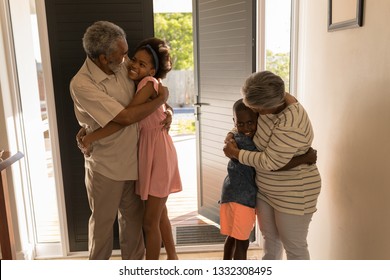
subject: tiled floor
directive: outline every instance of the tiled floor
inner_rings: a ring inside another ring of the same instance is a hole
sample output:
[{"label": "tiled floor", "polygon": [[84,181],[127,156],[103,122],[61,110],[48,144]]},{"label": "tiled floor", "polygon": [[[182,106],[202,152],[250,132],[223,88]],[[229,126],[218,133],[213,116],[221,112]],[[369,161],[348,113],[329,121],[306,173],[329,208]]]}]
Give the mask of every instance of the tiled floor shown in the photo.
[{"label": "tiled floor", "polygon": [[[199,252],[183,253],[179,253],[179,260],[222,260],[223,256],[223,251],[217,251],[213,252]],[[262,251],[259,249],[250,249],[252,250],[248,250],[247,258],[250,260],[254,260],[261,259]],[[162,260],[166,259],[165,254],[161,254],[160,259]]]},{"label": "tiled floor", "polygon": [[[187,252],[179,252],[178,254],[179,260],[222,260],[223,256],[223,250],[221,247],[221,249],[213,251],[201,251],[195,252],[197,251]],[[248,260],[256,260],[261,259],[262,253],[261,249],[249,249],[248,252],[247,256]],[[76,260],[88,260],[87,256],[72,256],[74,257],[69,257],[63,259]],[[119,260],[121,259],[119,254],[113,254],[113,255],[110,260]],[[160,260],[166,260],[166,254],[162,251],[160,256]]]},{"label": "tiled floor", "polygon": [[[221,251],[215,251],[213,252],[195,252],[183,253],[179,253],[179,260],[222,260],[223,256],[223,252]],[[250,260],[254,260],[261,259],[261,250],[260,250],[253,249],[248,251],[248,259]],[[166,255],[164,253],[160,255],[160,260],[164,260],[166,259]],[[118,257],[113,257],[113,259],[121,259]]]}]

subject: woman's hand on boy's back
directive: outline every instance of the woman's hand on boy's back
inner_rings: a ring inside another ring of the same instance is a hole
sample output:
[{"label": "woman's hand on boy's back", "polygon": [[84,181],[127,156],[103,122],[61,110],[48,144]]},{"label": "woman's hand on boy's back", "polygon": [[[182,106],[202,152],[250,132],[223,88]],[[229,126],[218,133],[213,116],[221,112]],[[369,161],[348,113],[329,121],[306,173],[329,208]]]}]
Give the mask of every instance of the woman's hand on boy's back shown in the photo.
[{"label": "woman's hand on boy's back", "polygon": [[316,150],[311,147],[310,147],[306,153],[305,155],[306,163],[309,165],[315,164],[317,160],[317,150]]}]

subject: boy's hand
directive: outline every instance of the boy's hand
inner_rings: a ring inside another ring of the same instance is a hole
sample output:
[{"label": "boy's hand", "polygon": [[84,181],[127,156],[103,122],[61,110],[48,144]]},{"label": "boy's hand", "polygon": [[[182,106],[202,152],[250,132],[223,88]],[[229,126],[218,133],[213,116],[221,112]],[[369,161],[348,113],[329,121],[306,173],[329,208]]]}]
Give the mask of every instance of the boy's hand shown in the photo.
[{"label": "boy's hand", "polygon": [[224,142],[225,144],[229,142],[233,141],[235,142],[234,138],[234,134],[231,132],[229,132],[226,136]]},{"label": "boy's hand", "polygon": [[234,140],[234,139],[229,140],[231,141],[226,142],[223,148],[223,149],[225,155],[226,156],[231,159],[238,159],[239,151],[237,144]]}]

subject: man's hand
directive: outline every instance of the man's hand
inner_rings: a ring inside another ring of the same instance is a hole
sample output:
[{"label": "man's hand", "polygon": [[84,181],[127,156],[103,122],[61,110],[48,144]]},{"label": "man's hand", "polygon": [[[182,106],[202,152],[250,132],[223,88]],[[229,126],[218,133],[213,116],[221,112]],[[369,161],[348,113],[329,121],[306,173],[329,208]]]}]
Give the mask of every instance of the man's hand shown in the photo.
[{"label": "man's hand", "polygon": [[158,90],[158,96],[164,100],[165,103],[168,100],[169,96],[169,92],[168,88],[163,85],[161,81],[161,79],[157,80],[159,81]]},{"label": "man's hand", "polygon": [[161,79],[158,79],[159,84],[158,87],[158,97],[162,98],[165,100],[166,112],[165,111],[166,117],[160,124],[163,125],[163,129],[165,129],[168,131],[169,131],[172,121],[173,111],[172,107],[167,104],[166,102],[168,99],[169,95],[169,91],[167,87],[163,86],[162,81]]},{"label": "man's hand", "polygon": [[92,149],[91,145],[86,145],[83,143],[83,139],[86,135],[86,129],[83,127],[81,127],[76,136],[77,145],[80,150],[85,156],[89,157],[92,150]]},{"label": "man's hand", "polygon": [[172,111],[167,109],[165,113],[166,114],[166,118],[159,124],[163,125],[163,128],[161,129],[166,129],[167,131],[168,132],[169,132],[172,121]]}]

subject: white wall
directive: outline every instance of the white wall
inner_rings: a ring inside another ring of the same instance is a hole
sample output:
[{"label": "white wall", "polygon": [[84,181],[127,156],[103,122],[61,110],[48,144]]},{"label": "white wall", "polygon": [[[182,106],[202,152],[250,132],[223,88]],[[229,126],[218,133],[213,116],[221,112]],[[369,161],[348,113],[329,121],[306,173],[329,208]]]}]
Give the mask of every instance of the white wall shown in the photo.
[{"label": "white wall", "polygon": [[299,73],[298,96],[310,115],[315,132],[314,147],[318,149],[318,164],[322,177],[323,185],[318,206],[318,212],[314,215],[309,234],[309,245],[313,259],[390,259],[390,88],[390,0],[364,0],[364,27],[333,32],[327,32],[328,0],[300,0]]}]

